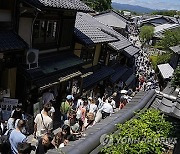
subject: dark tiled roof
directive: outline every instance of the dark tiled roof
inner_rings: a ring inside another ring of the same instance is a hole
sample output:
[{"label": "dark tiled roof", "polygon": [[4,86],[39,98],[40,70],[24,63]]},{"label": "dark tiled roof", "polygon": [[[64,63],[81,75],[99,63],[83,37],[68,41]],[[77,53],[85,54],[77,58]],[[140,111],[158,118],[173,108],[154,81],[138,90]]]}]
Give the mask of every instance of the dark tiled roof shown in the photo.
[{"label": "dark tiled roof", "polygon": [[134,56],[134,55],[139,53],[140,49],[134,46],[130,46],[124,49],[125,53],[127,56],[127,57],[131,57]]},{"label": "dark tiled roof", "polygon": [[173,103],[172,101],[165,98],[164,97],[158,107],[158,109],[165,113],[175,117],[180,118],[180,106],[179,102],[175,102]]},{"label": "dark tiled roof", "polygon": [[131,45],[132,45],[130,41],[129,41],[125,38],[122,37],[120,41],[109,43],[108,45],[115,50],[118,51],[122,50],[122,49]]},{"label": "dark tiled roof", "polygon": [[171,109],[173,105],[172,101],[165,98],[164,97],[161,101],[161,102],[158,107],[158,109],[159,109],[164,112],[169,113],[170,113],[172,109]]},{"label": "dark tiled roof", "polygon": [[40,62],[41,70],[42,68],[43,73],[47,74],[49,73],[53,73],[55,71],[63,70],[69,68],[74,67],[72,66],[77,66],[84,63],[84,61],[80,59],[80,58],[73,55],[70,56],[62,58],[60,57],[56,59],[54,58],[53,60],[49,61]]},{"label": "dark tiled roof", "polygon": [[115,50],[118,51],[132,44],[131,43],[127,38],[126,38],[119,33],[114,30],[110,27],[107,26],[100,22],[90,15],[88,14],[78,12],[76,19],[75,30],[75,35],[86,44],[90,44],[106,42],[112,42],[108,44],[108,45]]},{"label": "dark tiled roof", "polygon": [[[154,23],[152,22],[156,21],[156,19],[163,19],[167,21],[168,22],[170,20],[161,15],[156,15],[158,16],[155,16],[145,19],[140,22],[145,23],[150,22]],[[156,23],[157,22],[155,22],[155,23]]]},{"label": "dark tiled roof", "polygon": [[[39,68],[35,69],[25,70],[26,76],[31,80],[40,80],[47,77],[48,79],[49,77],[53,80],[57,78],[57,75],[59,78],[64,71],[66,72],[69,69],[73,69],[80,65],[84,63],[80,58],[74,55],[70,55],[68,54],[67,56],[59,55],[57,55],[53,57],[49,57],[49,58],[42,61],[40,60],[39,64]],[[49,81],[49,80],[50,79],[46,80]]]},{"label": "dark tiled roof", "polygon": [[112,10],[107,12],[102,12],[94,16],[95,18],[106,25],[114,27],[125,28],[126,28],[126,26],[128,22],[128,21],[125,17],[118,13]]},{"label": "dark tiled roof", "polygon": [[169,48],[176,53],[180,54],[180,45],[175,46]]},{"label": "dark tiled roof", "polygon": [[107,32],[103,30],[102,29],[102,28],[104,25],[98,22],[95,18],[88,14],[82,13],[78,12],[80,13],[77,13],[75,27],[75,34],[78,39],[82,42],[88,45],[99,43],[108,42],[116,41],[118,40],[117,37],[110,33],[109,31]]},{"label": "dark tiled roof", "polygon": [[87,12],[92,12],[94,11],[85,4],[79,0],[20,0],[25,2],[31,4],[41,9],[42,8],[49,8],[47,7],[53,8],[68,9],[80,11]]},{"label": "dark tiled roof", "polygon": [[117,82],[121,77],[128,69],[128,68],[124,66],[120,66],[115,69],[115,73],[111,76],[110,81],[113,83]]},{"label": "dark tiled roof", "polygon": [[95,72],[91,75],[90,75],[85,78],[84,77],[83,84],[83,89],[87,89],[90,88],[99,82],[105,79],[114,73],[114,70],[112,68],[108,67],[102,67],[101,69]]},{"label": "dark tiled roof", "polygon": [[[162,112],[170,116],[176,117],[176,118],[180,119],[180,100],[178,95],[179,91],[174,91],[172,95],[171,91],[165,91],[169,93],[167,94],[163,92],[159,92],[157,91],[156,93],[156,97],[152,104],[151,103],[151,108],[159,109]],[[168,86],[167,88],[169,88]]]},{"label": "dark tiled roof", "polygon": [[0,31],[0,52],[3,52],[13,50],[22,50],[28,48],[28,46],[20,36],[19,36],[15,33],[11,31]]}]

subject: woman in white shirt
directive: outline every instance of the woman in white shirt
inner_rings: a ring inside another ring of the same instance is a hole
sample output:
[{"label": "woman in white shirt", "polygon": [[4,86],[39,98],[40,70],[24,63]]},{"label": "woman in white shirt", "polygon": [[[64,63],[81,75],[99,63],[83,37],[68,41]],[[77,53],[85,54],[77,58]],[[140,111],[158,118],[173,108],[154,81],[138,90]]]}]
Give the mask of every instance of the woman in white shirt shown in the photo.
[{"label": "woman in white shirt", "polygon": [[89,106],[89,113],[94,113],[94,115],[97,111],[97,105],[94,103],[96,103],[94,99],[92,99]]}]

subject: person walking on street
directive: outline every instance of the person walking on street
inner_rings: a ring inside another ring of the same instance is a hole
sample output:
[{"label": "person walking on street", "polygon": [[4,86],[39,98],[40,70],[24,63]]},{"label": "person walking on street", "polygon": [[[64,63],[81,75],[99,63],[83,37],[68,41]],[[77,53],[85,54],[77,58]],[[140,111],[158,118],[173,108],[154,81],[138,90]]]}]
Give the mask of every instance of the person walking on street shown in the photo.
[{"label": "person walking on street", "polygon": [[22,133],[22,129],[24,128],[25,124],[24,120],[19,120],[17,126],[17,128],[13,130],[10,134],[9,140],[11,147],[11,154],[18,154],[18,150],[17,148],[19,143],[22,143],[27,141],[27,140],[26,136]]},{"label": "person walking on street", "polygon": [[34,137],[37,138],[35,137],[40,137],[46,133],[49,132],[51,132],[53,128],[53,124],[52,119],[48,116],[48,112],[49,112],[51,108],[51,104],[50,103],[46,103],[44,106],[43,111],[42,109],[41,113],[37,114],[37,115],[34,121],[35,122],[34,127]]}]

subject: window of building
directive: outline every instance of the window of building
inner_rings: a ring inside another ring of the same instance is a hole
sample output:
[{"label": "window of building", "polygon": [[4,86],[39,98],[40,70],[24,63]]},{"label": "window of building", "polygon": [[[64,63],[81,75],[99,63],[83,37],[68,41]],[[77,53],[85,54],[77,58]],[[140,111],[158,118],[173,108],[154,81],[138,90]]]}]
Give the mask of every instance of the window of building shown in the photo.
[{"label": "window of building", "polygon": [[10,0],[0,0],[0,9],[8,9],[8,10],[13,8],[14,1]]},{"label": "window of building", "polygon": [[107,53],[107,49],[106,45],[102,45],[101,47],[101,51],[99,59],[99,62],[104,65],[105,65],[106,61]]},{"label": "window of building", "polygon": [[118,62],[118,54],[116,53],[111,53],[109,57],[109,66],[112,66],[117,64]]},{"label": "window of building", "polygon": [[47,45],[49,45],[51,47],[58,44],[58,21],[56,20],[36,20],[34,24],[33,31],[33,46],[37,46],[41,48],[41,44],[43,48],[44,44],[45,45],[47,49]]},{"label": "window of building", "polygon": [[95,46],[91,47],[87,47],[83,46],[81,52],[81,58],[86,62],[92,62],[94,59],[95,50]]}]

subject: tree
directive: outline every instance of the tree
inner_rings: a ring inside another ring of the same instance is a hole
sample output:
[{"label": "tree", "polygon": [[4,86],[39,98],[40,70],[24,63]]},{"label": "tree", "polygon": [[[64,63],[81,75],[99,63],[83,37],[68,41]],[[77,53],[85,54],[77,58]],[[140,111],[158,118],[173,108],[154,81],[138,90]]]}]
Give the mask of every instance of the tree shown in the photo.
[{"label": "tree", "polygon": [[175,71],[174,74],[172,81],[172,85],[179,87],[180,87],[180,66],[178,66]]},{"label": "tree", "polygon": [[111,9],[111,2],[112,4],[111,0],[86,0],[82,1],[84,2],[90,7],[94,9],[94,10],[99,12],[104,11],[110,9]]},{"label": "tree", "polygon": [[169,47],[178,45],[179,43],[180,45],[180,28],[176,28],[178,29],[170,30],[169,30],[164,33],[164,37],[162,39],[158,44],[160,45],[165,49],[169,49]]},{"label": "tree", "polygon": [[149,43],[149,42],[152,38],[154,34],[154,27],[152,26],[143,26],[140,31],[140,37],[144,44],[145,43]]},{"label": "tree", "polygon": [[174,17],[174,15],[178,15],[179,12],[175,10],[168,10],[166,11],[155,11],[150,14],[154,15],[158,15],[169,16]]}]

